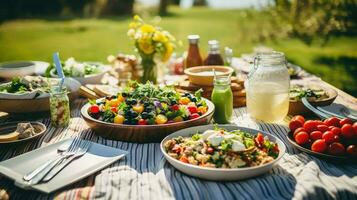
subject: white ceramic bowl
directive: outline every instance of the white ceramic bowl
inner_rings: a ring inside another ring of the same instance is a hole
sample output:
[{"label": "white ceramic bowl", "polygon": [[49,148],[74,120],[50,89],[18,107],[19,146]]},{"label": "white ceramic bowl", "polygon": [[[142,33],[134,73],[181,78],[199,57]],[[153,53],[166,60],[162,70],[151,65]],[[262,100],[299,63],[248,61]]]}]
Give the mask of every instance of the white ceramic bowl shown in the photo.
[{"label": "white ceramic bowl", "polygon": [[28,61],[14,61],[12,62],[6,62],[0,63],[0,77],[7,79],[10,79],[14,77],[21,76],[31,75],[35,73],[36,67],[34,62]]},{"label": "white ceramic bowl", "polygon": [[245,179],[257,176],[265,173],[272,169],[273,167],[282,157],[285,154],[286,148],[284,144],[281,140],[274,136],[266,132],[233,125],[218,125],[218,127],[223,128],[229,131],[235,130],[239,129],[255,135],[259,132],[268,137],[272,141],[277,143],[280,151],[278,157],[273,161],[260,166],[231,169],[208,168],[184,163],[169,156],[166,152],[164,147],[164,143],[168,140],[178,136],[188,137],[196,133],[197,131],[202,133],[206,130],[215,128],[213,125],[207,125],[203,126],[200,126],[183,129],[179,131],[173,133],[165,138],[161,143],[161,150],[168,162],[172,165],[177,169],[186,174],[196,177],[209,180],[220,181],[232,181]]},{"label": "white ceramic bowl", "polygon": [[[97,64],[99,63],[93,63],[93,64],[99,65],[100,73],[89,75],[87,75],[83,77],[71,77],[79,82],[83,85],[90,84],[101,84],[101,81],[105,73],[109,71],[111,67],[107,65]],[[54,73],[56,69],[52,69],[50,72],[51,77],[59,77]],[[88,62],[86,63],[90,63],[92,62]]]}]

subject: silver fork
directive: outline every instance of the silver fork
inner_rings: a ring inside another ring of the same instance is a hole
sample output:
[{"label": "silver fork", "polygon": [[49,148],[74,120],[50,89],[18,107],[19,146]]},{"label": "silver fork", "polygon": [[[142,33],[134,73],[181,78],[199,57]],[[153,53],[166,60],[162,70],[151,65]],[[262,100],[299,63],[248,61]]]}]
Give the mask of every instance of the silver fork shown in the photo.
[{"label": "silver fork", "polygon": [[89,150],[91,143],[90,141],[86,140],[82,140],[80,146],[75,153],[75,154],[67,159],[66,159],[47,174],[42,180],[42,181],[46,182],[50,180],[55,176],[70,163],[75,159],[76,159],[82,156]]},{"label": "silver fork", "polygon": [[78,149],[80,145],[80,141],[81,141],[77,136],[72,142],[70,146],[66,151],[62,153],[60,157],[59,157],[38,173],[31,179],[26,183],[29,185],[33,185],[39,183],[55,166],[64,159],[66,159],[74,155]]},{"label": "silver fork", "polygon": [[53,162],[58,159],[58,158],[62,156],[62,154],[66,152],[70,148],[72,144],[77,141],[78,137],[74,138],[68,146],[64,148],[62,148],[62,146],[57,149],[59,151],[57,155],[53,158],[44,163],[43,164],[32,171],[23,176],[23,178],[25,181],[29,181],[38,174],[46,168]]}]

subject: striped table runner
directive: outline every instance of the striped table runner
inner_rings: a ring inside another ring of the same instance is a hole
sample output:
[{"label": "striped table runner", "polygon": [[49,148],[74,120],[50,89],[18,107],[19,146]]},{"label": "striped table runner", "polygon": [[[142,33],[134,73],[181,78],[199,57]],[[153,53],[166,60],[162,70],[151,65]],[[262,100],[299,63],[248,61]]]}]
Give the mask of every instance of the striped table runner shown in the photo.
[{"label": "striped table runner", "polygon": [[285,136],[288,130],[285,126],[274,124],[267,124],[251,121],[247,116],[245,108],[235,109],[235,117],[234,122],[239,125],[266,131],[280,138],[287,145],[287,152],[278,164],[267,174],[248,180],[233,182],[220,182],[206,181],[188,176],[176,170],[166,162],[160,150],[158,143],[144,144],[139,144],[107,140],[97,136],[89,129],[80,117],[80,109],[85,101],[79,99],[74,102],[71,113],[72,119],[69,127],[65,129],[56,129],[51,127],[48,119],[42,120],[47,126],[49,130],[44,136],[37,141],[23,146],[16,146],[0,147],[0,159],[4,160],[34,149],[78,135],[85,139],[91,140],[95,142],[129,151],[126,158],[87,178],[65,188],[53,194],[46,195],[38,192],[21,190],[15,187],[10,180],[0,177],[0,187],[7,191],[11,199],[123,199],[233,199],[357,199],[357,164],[335,164],[326,162],[299,151],[290,146]]}]

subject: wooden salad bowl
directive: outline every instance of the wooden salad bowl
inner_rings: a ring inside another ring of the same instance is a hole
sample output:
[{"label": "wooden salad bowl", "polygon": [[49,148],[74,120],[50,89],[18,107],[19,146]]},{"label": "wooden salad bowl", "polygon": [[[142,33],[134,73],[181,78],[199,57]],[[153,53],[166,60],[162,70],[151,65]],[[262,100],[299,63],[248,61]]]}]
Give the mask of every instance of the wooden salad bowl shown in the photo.
[{"label": "wooden salad bowl", "polygon": [[108,139],[115,140],[130,142],[143,143],[159,142],[168,135],[176,131],[189,127],[208,124],[212,119],[215,107],[213,103],[205,98],[208,107],[208,111],[203,115],[198,118],[185,121],[167,124],[155,125],[130,125],[109,123],[92,118],[88,113],[89,103],[86,104],[82,107],[81,112],[82,117],[90,128],[98,135]]},{"label": "wooden salad bowl", "polygon": [[[289,110],[288,114],[291,115],[309,115],[313,114],[309,109],[305,107],[301,100],[295,101],[297,100],[289,100]],[[309,101],[310,104],[316,107],[317,106],[321,106],[319,107],[326,106],[327,106],[333,103],[333,102],[336,98],[338,94],[337,91],[331,88],[326,87],[316,86],[326,91],[329,97],[321,100],[313,101]]]}]

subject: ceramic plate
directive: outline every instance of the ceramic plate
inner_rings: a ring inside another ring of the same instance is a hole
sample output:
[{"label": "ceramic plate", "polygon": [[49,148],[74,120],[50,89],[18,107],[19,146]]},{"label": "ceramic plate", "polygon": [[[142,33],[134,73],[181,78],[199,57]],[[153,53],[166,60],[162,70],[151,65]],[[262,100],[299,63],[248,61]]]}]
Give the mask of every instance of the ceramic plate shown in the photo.
[{"label": "ceramic plate", "polygon": [[316,152],[312,151],[308,148],[303,146],[301,146],[295,142],[293,138],[293,134],[289,133],[288,132],[288,137],[287,137],[289,142],[295,147],[301,151],[302,151],[309,154],[319,158],[325,159],[331,161],[352,161],[351,157],[345,156],[337,156],[321,153]]},{"label": "ceramic plate", "polygon": [[212,129],[215,127],[212,125],[201,126],[193,127],[181,130],[174,133],[166,137],[161,143],[161,150],[168,162],[172,165],[177,169],[182,172],[192,176],[204,179],[218,181],[231,181],[245,179],[250,178],[266,173],[273,168],[273,167],[282,157],[285,154],[286,148],[282,141],[276,137],[266,132],[258,130],[232,125],[218,125],[218,127],[223,128],[229,131],[235,130],[239,129],[255,135],[259,132],[268,137],[272,141],[277,143],[280,150],[279,155],[275,160],[269,163],[259,166],[242,168],[230,169],[208,168],[184,163],[169,156],[166,152],[164,148],[164,143],[168,140],[175,137],[180,136],[187,137],[199,132],[201,133],[208,129]]},{"label": "ceramic plate", "polygon": [[31,186],[26,185],[22,178],[25,174],[35,169],[48,160],[56,156],[57,154],[57,149],[65,145],[69,146],[69,145],[73,139],[69,139],[41,148],[37,149],[21,155],[2,162],[0,162],[0,173],[5,176],[15,181],[15,185],[25,189],[37,190],[42,192],[49,193],[71,184],[88,176],[119,160],[127,154],[127,152],[119,149],[107,146],[92,142],[88,152],[81,157],[72,162],[61,171],[50,181]]},{"label": "ceramic plate", "polygon": [[[45,133],[47,128],[46,127],[43,123],[37,122],[27,122],[30,123],[34,127],[36,134],[37,135],[32,136],[27,138],[14,140],[10,141],[0,141],[0,145],[3,144],[9,144],[20,143],[32,140],[39,137]],[[10,123],[5,123],[1,125],[0,126],[0,135],[5,134],[7,134],[15,131],[17,127],[17,124],[21,122],[12,122]],[[24,121],[23,123],[25,123]]]}]

